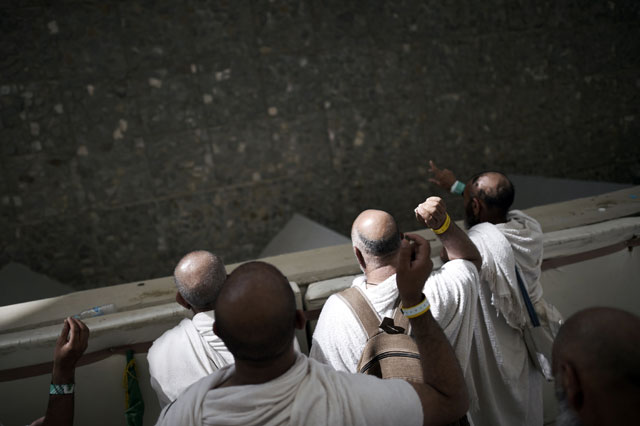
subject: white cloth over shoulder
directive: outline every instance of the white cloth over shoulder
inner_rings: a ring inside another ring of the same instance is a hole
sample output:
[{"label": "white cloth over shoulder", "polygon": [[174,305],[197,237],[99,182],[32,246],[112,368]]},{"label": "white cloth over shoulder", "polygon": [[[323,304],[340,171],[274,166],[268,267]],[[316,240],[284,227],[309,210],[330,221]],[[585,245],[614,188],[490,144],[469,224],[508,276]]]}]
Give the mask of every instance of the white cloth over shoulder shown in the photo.
[{"label": "white cloth over shoulder", "polygon": [[[432,315],[441,327],[453,347],[464,374],[472,404],[476,402],[473,379],[469,369],[469,358],[475,320],[477,315],[478,270],[471,262],[459,259],[447,262],[439,270],[432,272],[425,285],[424,292],[431,305]],[[350,309],[337,295],[331,295],[324,305],[314,332],[310,357],[329,365],[339,371],[355,372],[367,340],[367,335]],[[382,283],[366,288],[365,276],[358,276],[351,285],[361,288],[380,317],[393,317],[393,311],[399,296],[394,274]]]},{"label": "white cloth over shoulder", "polygon": [[355,375],[338,372],[298,353],[295,364],[282,376],[263,384],[217,388],[234,374],[235,366],[226,367],[192,385],[177,400],[162,411],[156,424],[161,426],[186,425],[331,425],[422,425],[423,419],[421,403],[415,390],[409,383],[399,379],[381,380],[367,375]]},{"label": "white cloth over shoulder", "polygon": [[171,329],[155,340],[148,353],[149,370],[152,388],[156,391],[161,407],[176,399],[181,392],[193,383],[210,374],[222,367],[234,362],[233,357],[220,338],[213,333],[214,311],[207,311],[196,314],[192,319],[183,319],[178,325]]},{"label": "white cloth over shoulder", "polygon": [[470,365],[480,406],[469,413],[474,426],[508,426],[512,425],[539,426],[543,423],[542,376],[535,368],[529,357],[521,329],[530,322],[518,285],[515,270],[516,264],[541,321],[560,317],[560,313],[542,299],[542,288],[539,282],[543,251],[543,235],[538,221],[517,210],[509,212],[506,223],[495,225],[488,223],[482,223],[470,228],[469,236],[477,247],[482,257],[481,280],[479,290],[479,316],[474,333]]},{"label": "white cloth over shoulder", "polygon": [[556,322],[562,319],[560,313],[542,298],[543,293],[540,279],[543,256],[543,235],[539,222],[518,210],[508,212],[507,222],[496,225],[489,223],[480,223],[469,230],[469,236],[477,247],[482,257],[481,279],[488,284],[492,295],[491,302],[512,328],[520,329],[531,323],[518,285],[515,269],[517,265],[528,293],[541,322]]}]

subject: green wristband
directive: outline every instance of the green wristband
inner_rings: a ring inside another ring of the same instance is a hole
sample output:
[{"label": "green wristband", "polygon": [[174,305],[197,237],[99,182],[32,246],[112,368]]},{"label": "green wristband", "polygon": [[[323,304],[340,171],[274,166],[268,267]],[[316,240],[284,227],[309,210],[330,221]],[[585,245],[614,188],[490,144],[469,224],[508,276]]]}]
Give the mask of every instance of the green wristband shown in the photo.
[{"label": "green wristband", "polygon": [[454,184],[451,187],[450,192],[455,194],[462,195],[464,191],[465,187],[465,184],[457,180],[456,180]]},{"label": "green wristband", "polygon": [[53,384],[53,382],[50,386],[49,394],[52,395],[62,395],[73,394],[74,392],[74,384]]}]

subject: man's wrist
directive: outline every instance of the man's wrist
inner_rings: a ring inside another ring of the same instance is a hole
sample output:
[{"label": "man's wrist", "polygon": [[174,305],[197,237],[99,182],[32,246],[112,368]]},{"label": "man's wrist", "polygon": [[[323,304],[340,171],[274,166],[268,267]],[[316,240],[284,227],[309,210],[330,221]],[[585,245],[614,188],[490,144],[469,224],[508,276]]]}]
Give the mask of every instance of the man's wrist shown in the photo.
[{"label": "man's wrist", "polygon": [[75,368],[70,370],[62,368],[57,368],[54,366],[52,377],[52,384],[67,384],[74,383],[74,378]]},{"label": "man's wrist", "polygon": [[437,228],[432,228],[433,232],[437,235],[441,235],[442,234],[448,230],[451,224],[451,220],[449,215],[447,213],[444,222]]},{"label": "man's wrist", "polygon": [[423,293],[422,292],[418,292],[418,293],[407,295],[401,295],[401,300],[402,306],[407,308],[415,306],[419,304],[423,301],[425,297]]}]

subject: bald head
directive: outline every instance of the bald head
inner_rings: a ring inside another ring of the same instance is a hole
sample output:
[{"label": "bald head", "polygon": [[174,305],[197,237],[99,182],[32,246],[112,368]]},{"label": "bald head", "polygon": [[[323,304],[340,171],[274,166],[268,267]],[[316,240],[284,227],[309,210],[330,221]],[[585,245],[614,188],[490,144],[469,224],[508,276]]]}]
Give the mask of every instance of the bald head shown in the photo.
[{"label": "bald head", "polygon": [[216,302],[216,331],[236,359],[256,362],[272,360],[291,348],[296,324],[296,309],[294,295],[287,278],[275,267],[263,262],[249,262],[235,269],[228,279]]},{"label": "bald head", "polygon": [[631,384],[640,388],[640,318],[628,312],[612,308],[591,308],[576,313],[563,324],[555,340],[553,350],[553,367],[555,373],[562,362],[570,362],[577,371],[598,382],[602,387],[606,383],[612,386],[618,386],[622,383]]},{"label": "bald head", "polygon": [[184,256],[179,262],[174,271],[174,279],[180,295],[193,307],[197,309],[212,309],[213,305],[221,290],[227,276],[225,267],[221,259],[217,256],[207,251],[194,251]]},{"label": "bald head", "polygon": [[515,190],[513,185],[506,175],[499,172],[482,172],[472,177],[468,182],[465,188],[464,196],[465,200],[465,221],[468,227],[483,222],[500,223],[506,221],[507,214],[514,200],[515,194]]},{"label": "bald head", "polygon": [[351,234],[353,246],[357,248],[363,253],[374,257],[381,258],[395,254],[400,247],[401,237],[396,223],[394,219],[389,213],[379,210],[364,210],[354,221]]}]

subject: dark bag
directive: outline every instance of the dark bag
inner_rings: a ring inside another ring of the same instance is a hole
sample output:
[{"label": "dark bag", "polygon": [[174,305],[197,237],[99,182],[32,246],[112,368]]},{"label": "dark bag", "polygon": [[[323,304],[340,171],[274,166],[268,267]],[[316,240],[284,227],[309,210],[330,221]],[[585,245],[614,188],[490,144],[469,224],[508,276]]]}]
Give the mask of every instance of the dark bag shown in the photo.
[{"label": "dark bag", "polygon": [[[410,335],[410,324],[397,305],[394,311],[393,319],[385,317],[382,321],[368,299],[358,287],[352,287],[337,294],[350,308],[367,334],[367,341],[357,367],[359,373],[371,375],[384,379],[397,378],[416,383],[423,383],[422,367],[420,361],[420,356],[417,345]],[[470,426],[466,415],[448,426]]]}]

